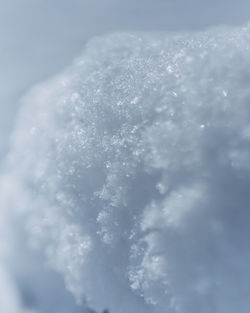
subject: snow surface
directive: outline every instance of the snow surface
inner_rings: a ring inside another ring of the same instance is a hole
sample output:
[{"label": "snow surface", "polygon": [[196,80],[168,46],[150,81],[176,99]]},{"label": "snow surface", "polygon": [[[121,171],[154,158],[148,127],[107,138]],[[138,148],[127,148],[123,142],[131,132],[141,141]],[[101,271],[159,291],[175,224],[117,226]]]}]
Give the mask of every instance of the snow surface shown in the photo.
[{"label": "snow surface", "polygon": [[[43,312],[83,312],[84,308],[90,307],[99,312],[108,307],[111,313],[211,313],[249,313],[250,267],[249,229],[250,217],[250,162],[250,88],[250,26],[236,28],[217,28],[209,31],[183,34],[159,33],[130,33],[116,34],[92,40],[87,46],[84,53],[72,67],[57,77],[36,87],[25,97],[16,128],[12,136],[11,149],[1,180],[1,234],[3,243],[0,247],[0,255],[5,268],[11,273],[19,288],[29,294],[29,300],[22,293],[23,305]],[[74,307],[74,301],[64,292],[63,276],[66,287],[74,296],[80,308]]]},{"label": "snow surface", "polygon": [[116,31],[147,31],[204,29],[205,27],[223,24],[232,25],[239,25],[249,20],[250,12],[250,0],[174,0],[128,0],[124,1],[110,0],[24,0],[0,0],[1,5],[0,16],[0,143],[0,165],[9,148],[8,143],[10,133],[13,128],[20,101],[20,97],[35,84],[50,77],[70,64],[72,60],[79,54],[87,40],[94,36]]}]

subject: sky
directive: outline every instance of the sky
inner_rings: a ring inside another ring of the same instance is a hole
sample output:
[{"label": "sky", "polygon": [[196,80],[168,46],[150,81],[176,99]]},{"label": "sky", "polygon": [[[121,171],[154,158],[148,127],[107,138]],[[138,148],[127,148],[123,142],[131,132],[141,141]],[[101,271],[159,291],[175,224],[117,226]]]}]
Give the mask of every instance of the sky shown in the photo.
[{"label": "sky", "polygon": [[132,1],[104,0],[100,1],[94,0],[56,0],[52,1],[46,0],[10,0],[0,0],[0,121],[0,155],[6,152],[9,134],[12,129],[20,99],[33,85],[54,75],[70,65],[73,59],[79,55],[90,38],[111,32],[140,30],[145,31],[168,30],[175,31],[182,30],[199,29],[222,24],[234,25],[241,24],[247,21],[250,14],[250,5],[248,0],[240,0],[236,2],[232,0],[191,0],[187,1],[179,0],[138,0]]}]

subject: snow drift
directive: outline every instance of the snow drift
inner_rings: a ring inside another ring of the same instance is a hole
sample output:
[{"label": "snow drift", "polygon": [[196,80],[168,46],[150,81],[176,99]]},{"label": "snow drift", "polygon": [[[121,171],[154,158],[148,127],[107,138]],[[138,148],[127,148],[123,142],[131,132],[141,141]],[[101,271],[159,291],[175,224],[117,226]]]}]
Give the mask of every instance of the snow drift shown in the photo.
[{"label": "snow drift", "polygon": [[[15,258],[26,264],[47,263],[47,270],[61,273],[67,288],[74,296],[78,304],[100,311],[107,307],[113,313],[159,313],[176,312],[181,313],[236,312],[247,313],[250,305],[248,294],[250,289],[250,250],[248,241],[250,236],[250,125],[250,27],[223,28],[197,33],[177,34],[163,33],[141,34],[116,34],[92,40],[87,46],[84,53],[71,68],[50,81],[35,87],[26,97],[12,138],[11,149],[1,180],[1,203],[3,219],[2,236],[7,243],[8,253],[2,251],[3,259],[21,287],[29,279],[18,275],[23,268]],[[38,308],[43,312],[56,312],[57,308],[44,310],[42,303]],[[60,277],[48,275],[48,281],[60,281]],[[32,274],[28,284],[32,286]],[[39,279],[38,271],[34,270]]]}]

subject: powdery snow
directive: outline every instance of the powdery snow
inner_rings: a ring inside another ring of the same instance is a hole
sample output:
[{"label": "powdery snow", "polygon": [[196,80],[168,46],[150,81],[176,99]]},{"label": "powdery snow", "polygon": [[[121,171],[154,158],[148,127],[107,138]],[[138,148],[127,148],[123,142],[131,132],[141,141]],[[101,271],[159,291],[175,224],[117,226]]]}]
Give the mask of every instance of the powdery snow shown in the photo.
[{"label": "powdery snow", "polygon": [[[52,80],[36,87],[25,97],[11,144],[11,149],[1,181],[1,205],[6,220],[2,235],[12,242],[8,259],[23,258],[21,249],[15,249],[20,233],[30,252],[30,264],[36,262],[33,253],[39,253],[39,260],[63,276],[67,288],[82,305],[100,311],[107,307],[111,313],[205,313],[212,312],[223,313],[248,312],[250,304],[248,293],[250,289],[249,268],[250,251],[248,242],[250,211],[250,162],[249,128],[250,116],[250,27],[224,28],[204,32],[183,34],[155,33],[116,34],[92,40],[72,67]],[[17,265],[13,260],[9,268],[15,273]],[[15,227],[16,234],[9,231]]]}]

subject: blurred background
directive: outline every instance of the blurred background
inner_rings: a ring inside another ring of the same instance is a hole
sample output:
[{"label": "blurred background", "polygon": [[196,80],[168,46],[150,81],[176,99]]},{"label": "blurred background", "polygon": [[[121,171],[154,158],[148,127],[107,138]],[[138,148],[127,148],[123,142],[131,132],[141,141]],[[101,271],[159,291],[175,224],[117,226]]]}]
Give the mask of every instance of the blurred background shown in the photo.
[{"label": "blurred background", "polygon": [[131,0],[124,1],[118,0],[24,0],[0,0],[0,162],[8,149],[8,141],[22,95],[35,84],[52,76],[71,64],[72,60],[79,55],[84,48],[84,45],[89,38],[110,32],[139,30],[144,31],[171,31],[200,29],[221,24],[236,25],[244,23],[250,18],[250,2],[246,0],[235,1],[231,0]]}]

